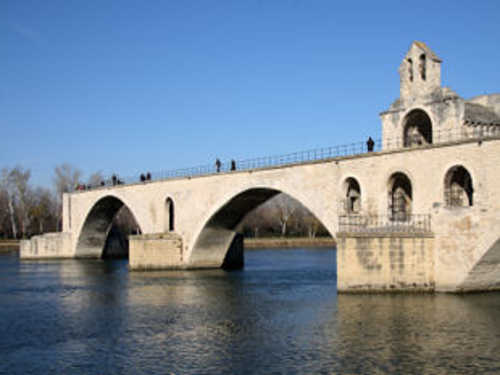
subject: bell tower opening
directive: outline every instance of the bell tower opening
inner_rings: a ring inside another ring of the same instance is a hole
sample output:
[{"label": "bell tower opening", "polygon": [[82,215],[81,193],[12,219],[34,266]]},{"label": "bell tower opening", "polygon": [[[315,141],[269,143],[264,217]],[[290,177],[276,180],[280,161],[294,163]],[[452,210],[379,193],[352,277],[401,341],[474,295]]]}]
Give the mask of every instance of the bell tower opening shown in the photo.
[{"label": "bell tower opening", "polygon": [[425,43],[418,41],[414,41],[400,65],[399,71],[401,83],[400,92],[401,99],[414,98],[427,95],[441,87],[441,60]]}]

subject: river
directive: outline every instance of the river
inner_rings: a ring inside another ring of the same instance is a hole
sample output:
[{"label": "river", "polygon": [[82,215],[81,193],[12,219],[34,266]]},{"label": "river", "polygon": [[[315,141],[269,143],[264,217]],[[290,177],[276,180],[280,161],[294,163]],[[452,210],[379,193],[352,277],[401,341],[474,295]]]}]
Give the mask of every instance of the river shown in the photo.
[{"label": "river", "polygon": [[418,294],[370,295],[337,295],[335,251],[322,249],[262,250],[245,252],[245,269],[237,271],[210,270],[206,271],[128,272],[126,260],[103,261],[99,260],[20,261],[15,253],[0,255],[0,374],[299,374],[500,374],[500,293],[463,295]]}]

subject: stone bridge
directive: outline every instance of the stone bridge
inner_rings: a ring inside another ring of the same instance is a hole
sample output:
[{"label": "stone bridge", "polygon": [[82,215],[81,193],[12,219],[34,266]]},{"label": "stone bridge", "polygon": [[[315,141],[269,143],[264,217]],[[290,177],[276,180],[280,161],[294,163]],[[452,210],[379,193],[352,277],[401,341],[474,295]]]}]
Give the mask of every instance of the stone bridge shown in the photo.
[{"label": "stone bridge", "polygon": [[[306,206],[337,240],[338,287],[341,291],[400,290],[462,291],[500,289],[500,94],[466,101],[440,85],[440,59],[421,42],[414,42],[400,68],[402,78],[401,97],[382,115],[383,131],[380,150],[305,162],[208,174],[101,187],[67,194],[63,198],[63,232],[36,237],[22,243],[21,258],[54,257],[101,257],[113,217],[124,204],[134,217],[142,235],[130,237],[130,265],[132,269],[165,268],[183,268],[187,269],[220,267],[226,263],[242,265],[242,250],[238,227],[247,213],[279,193],[286,193]],[[407,68],[413,69],[413,61],[423,62],[425,70],[409,74]],[[425,228],[413,219],[425,218]],[[375,217],[377,225],[370,225]]]},{"label": "stone bridge", "polygon": [[[492,288],[500,283],[500,191],[497,182],[500,171],[500,138],[491,138],[480,141],[476,139],[422,147],[368,153],[303,164],[244,171],[236,171],[205,176],[108,187],[64,195],[64,209],[62,243],[49,243],[47,247],[39,246],[37,255],[44,257],[100,257],[114,216],[123,204],[128,207],[143,234],[153,234],[173,232],[180,238],[181,245],[173,254],[166,251],[162,259],[151,253],[143,265],[152,268],[200,268],[221,266],[244,216],[253,209],[280,192],[285,193],[299,201],[317,217],[334,237],[339,233],[339,216],[350,214],[345,202],[352,189],[352,181],[356,181],[359,203],[356,212],[351,212],[353,217],[391,215],[394,208],[394,177],[407,176],[411,192],[411,212],[430,215],[431,233],[423,233],[433,238],[433,245],[425,244],[424,267],[415,260],[405,262],[406,267],[417,267],[429,286],[441,290]],[[470,174],[473,184],[473,205],[463,204],[458,207],[450,207],[447,201],[446,176],[458,166],[465,168]],[[344,271],[340,257],[346,249],[339,248],[339,285]],[[423,236],[396,232],[398,236],[409,237],[413,241]],[[352,249],[353,256],[358,256],[359,249]],[[386,252],[395,251],[389,247],[381,250]],[[131,261],[135,250],[131,245]],[[389,262],[386,269],[395,266]],[[378,254],[369,254],[376,259]]]}]

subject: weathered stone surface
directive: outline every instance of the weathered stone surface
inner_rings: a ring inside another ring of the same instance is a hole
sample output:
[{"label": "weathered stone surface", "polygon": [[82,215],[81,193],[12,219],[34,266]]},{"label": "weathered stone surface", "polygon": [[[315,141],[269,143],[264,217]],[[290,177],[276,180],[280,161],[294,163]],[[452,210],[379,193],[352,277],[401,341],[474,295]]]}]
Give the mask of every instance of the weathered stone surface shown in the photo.
[{"label": "weathered stone surface", "polygon": [[47,233],[43,235],[33,237],[29,240],[22,240],[20,243],[20,258],[24,259],[55,258],[70,258],[75,256],[72,250],[71,233],[65,232],[60,233]]},{"label": "weathered stone surface", "polygon": [[338,281],[337,285],[339,292],[431,291],[435,291],[434,260],[434,239],[430,236],[375,233],[364,235],[353,233],[344,233],[338,235],[337,264]]},{"label": "weathered stone surface", "polygon": [[184,268],[182,256],[182,238],[174,233],[160,233],[155,234],[137,235],[129,236],[129,269],[134,270],[172,269]]}]

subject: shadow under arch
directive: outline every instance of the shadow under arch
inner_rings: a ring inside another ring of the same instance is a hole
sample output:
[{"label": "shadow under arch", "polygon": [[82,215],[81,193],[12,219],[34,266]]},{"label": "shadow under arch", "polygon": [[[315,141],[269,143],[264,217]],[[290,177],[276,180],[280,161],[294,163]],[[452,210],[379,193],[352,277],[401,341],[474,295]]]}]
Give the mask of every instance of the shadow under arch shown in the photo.
[{"label": "shadow under arch", "polygon": [[500,291],[500,274],[498,270],[500,266],[500,236],[497,231],[493,237],[497,239],[488,247],[486,251],[470,270],[464,280],[459,286],[458,291],[468,292],[469,291],[483,291],[487,290],[492,291]]},{"label": "shadow under arch", "polygon": [[224,203],[206,222],[200,232],[189,255],[188,263],[190,268],[212,268],[216,267],[229,268],[241,268],[243,265],[243,237],[240,232],[242,223],[247,214],[262,204],[281,193],[291,197],[288,193],[272,188],[257,187],[244,190],[235,195]]},{"label": "shadow under arch", "polygon": [[[125,204],[122,200],[112,195],[108,195],[96,201],[86,217],[79,235],[76,247],[75,258],[99,258],[103,256],[103,252],[106,244],[106,240],[111,229],[114,218],[120,210]],[[126,206],[135,222],[138,232],[142,232],[135,216],[130,209],[130,207]]]}]

